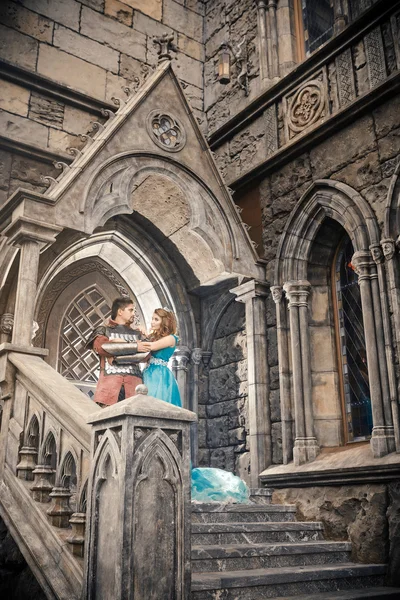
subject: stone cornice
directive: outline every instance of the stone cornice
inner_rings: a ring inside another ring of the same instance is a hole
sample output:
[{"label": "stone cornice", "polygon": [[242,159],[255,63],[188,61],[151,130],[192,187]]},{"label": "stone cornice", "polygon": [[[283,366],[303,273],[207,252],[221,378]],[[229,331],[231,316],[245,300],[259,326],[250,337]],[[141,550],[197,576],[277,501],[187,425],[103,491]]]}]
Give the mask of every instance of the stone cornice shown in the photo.
[{"label": "stone cornice", "polygon": [[111,110],[115,110],[115,105],[109,102],[92,97],[62,84],[56,82],[51,79],[37,73],[28,70],[14,64],[0,59],[0,79],[5,79],[35,91],[52,97],[67,104],[101,115],[101,110],[107,108]]},{"label": "stone cornice", "polygon": [[63,161],[69,164],[73,159],[70,155],[61,152],[57,153],[47,149],[41,148],[33,144],[24,143],[5,136],[0,136],[0,148],[31,158],[33,158],[39,161],[52,164],[56,161]]},{"label": "stone cornice", "polygon": [[214,150],[234,135],[246,127],[257,118],[272,104],[278,100],[295,86],[297,82],[305,79],[338,55],[352,44],[356,43],[360,39],[394,11],[395,7],[400,7],[400,1],[397,0],[393,3],[387,3],[386,0],[382,0],[375,4],[359,18],[348,26],[344,31],[334,37],[288,74],[267,90],[263,92],[237,114],[226,122],[208,137],[209,146]]}]

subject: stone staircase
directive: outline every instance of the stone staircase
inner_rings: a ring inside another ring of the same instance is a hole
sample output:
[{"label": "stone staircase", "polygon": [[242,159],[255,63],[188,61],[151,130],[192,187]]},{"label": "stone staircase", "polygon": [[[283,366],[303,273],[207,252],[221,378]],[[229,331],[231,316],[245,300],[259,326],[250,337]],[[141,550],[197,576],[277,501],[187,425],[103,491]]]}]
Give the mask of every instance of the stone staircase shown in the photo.
[{"label": "stone staircase", "polygon": [[248,505],[192,504],[192,600],[256,600],[268,598],[279,600],[323,600],[400,599],[400,589],[384,587],[386,566],[351,563],[351,543],[324,541],[323,525],[319,522],[299,522],[295,520],[296,506],[271,504],[271,492],[262,489],[263,495],[251,498],[258,503]]}]

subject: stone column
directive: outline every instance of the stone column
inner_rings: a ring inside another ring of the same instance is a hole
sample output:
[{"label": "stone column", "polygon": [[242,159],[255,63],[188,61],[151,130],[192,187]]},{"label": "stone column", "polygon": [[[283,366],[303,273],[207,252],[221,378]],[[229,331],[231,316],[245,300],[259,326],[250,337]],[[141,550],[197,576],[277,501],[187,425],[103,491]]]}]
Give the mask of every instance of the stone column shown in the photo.
[{"label": "stone column", "polygon": [[99,412],[88,421],[93,425],[91,455],[91,470],[88,483],[87,520],[83,598],[87,600],[99,599],[104,600],[189,600],[191,577],[190,538],[191,509],[190,502],[190,424],[196,420],[196,414],[148,396],[146,386],[140,385],[135,396]]},{"label": "stone column", "polygon": [[308,298],[311,287],[309,281],[290,281],[284,284],[283,288],[289,301],[290,332],[291,340],[294,403],[295,413],[295,440],[293,452],[294,461],[296,466],[315,459],[319,452],[319,446],[314,433],[314,425],[312,399],[311,370],[308,315]]},{"label": "stone column", "polygon": [[282,428],[282,442],[283,464],[287,464],[292,460],[293,454],[293,432],[292,434],[293,418],[291,405],[290,384],[289,351],[288,342],[287,311],[286,304],[283,297],[283,288],[280,286],[272,286],[271,291],[276,307],[277,329],[278,358],[279,370],[279,382]]},{"label": "stone column", "polygon": [[54,243],[56,235],[60,232],[61,228],[50,224],[37,222],[20,216],[6,228],[3,233],[8,238],[10,243],[20,247],[20,257],[15,308],[14,313],[14,324],[12,338],[12,344],[23,346],[29,346],[31,342],[37,285],[37,281],[40,251],[47,244]]},{"label": "stone column", "polygon": [[266,82],[269,78],[268,61],[268,52],[267,29],[266,13],[267,9],[267,0],[256,0],[258,20],[258,30],[259,52],[260,78],[262,83]]},{"label": "stone column", "polygon": [[[198,415],[199,384],[199,371],[202,360],[202,352],[201,348],[194,348],[191,353],[192,371],[192,384],[190,408],[194,413]],[[197,422],[194,422],[191,427],[191,454],[192,466],[194,467],[198,466],[198,433]]]},{"label": "stone column", "polygon": [[250,487],[255,488],[259,487],[259,474],[271,464],[272,460],[271,434],[269,374],[267,356],[267,332],[265,299],[269,292],[269,288],[265,282],[259,282],[252,280],[229,291],[236,295],[236,301],[245,303],[248,377],[248,404],[250,455]]},{"label": "stone column", "polygon": [[383,337],[383,330],[381,310],[377,285],[377,272],[370,251],[357,251],[353,256],[352,261],[357,273],[362,305],[368,370],[373,418],[373,427],[371,441],[371,446],[374,457],[382,457],[394,450],[394,442],[393,423],[385,407],[384,394],[388,393],[387,386],[387,374],[382,372],[381,360],[386,364]]},{"label": "stone column", "polygon": [[174,361],[174,373],[177,380],[182,402],[182,406],[185,408],[189,408],[188,390],[188,365],[190,358],[190,349],[184,346],[182,346],[177,348],[173,355]]},{"label": "stone column", "polygon": [[[396,262],[397,258],[396,253],[396,248],[394,240],[390,238],[383,238],[381,243],[386,265],[386,270],[382,267],[382,272],[378,269],[378,276],[385,281],[382,285],[383,293],[382,303],[384,312],[385,330],[386,352],[389,376],[390,395],[396,448],[396,452],[400,453],[400,419],[398,401],[399,396],[397,388],[396,376],[394,362],[393,343],[396,343],[397,347],[400,348],[400,286],[396,279]],[[394,326],[394,336],[392,336],[392,329],[389,304],[389,297],[391,297]]]},{"label": "stone column", "polygon": [[279,78],[279,67],[278,44],[277,17],[276,13],[277,9],[277,0],[268,0],[268,13],[270,36],[270,62],[271,68],[270,73],[271,79],[275,79]]}]

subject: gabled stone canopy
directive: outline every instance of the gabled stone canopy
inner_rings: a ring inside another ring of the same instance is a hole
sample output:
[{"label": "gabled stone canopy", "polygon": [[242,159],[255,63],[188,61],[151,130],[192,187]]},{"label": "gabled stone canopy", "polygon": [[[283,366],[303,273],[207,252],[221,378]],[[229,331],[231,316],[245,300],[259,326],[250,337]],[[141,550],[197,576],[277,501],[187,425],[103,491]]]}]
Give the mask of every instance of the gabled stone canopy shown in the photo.
[{"label": "gabled stone canopy", "polygon": [[[13,219],[25,217],[84,232],[89,235],[115,215],[136,213],[150,222],[162,236],[166,238],[190,266],[194,275],[187,287],[194,289],[202,285],[209,285],[233,275],[263,278],[263,272],[245,227],[217,168],[216,164],[169,62],[160,65],[139,91],[122,102],[116,114],[107,111],[109,119],[105,126],[96,124],[97,133],[90,139],[82,152],[76,150],[76,157],[71,166],[63,165],[63,173],[51,185],[44,195],[18,190],[0,211],[0,222],[5,220],[14,210]],[[166,147],[153,132],[160,122],[160,115],[167,115],[174,124],[178,142],[173,149]]]}]

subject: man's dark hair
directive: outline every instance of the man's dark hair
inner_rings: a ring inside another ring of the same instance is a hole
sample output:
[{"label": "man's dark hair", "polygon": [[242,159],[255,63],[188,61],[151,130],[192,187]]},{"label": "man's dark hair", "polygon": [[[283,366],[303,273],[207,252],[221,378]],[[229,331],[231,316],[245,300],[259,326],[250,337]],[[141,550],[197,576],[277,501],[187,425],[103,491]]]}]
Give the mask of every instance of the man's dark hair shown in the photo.
[{"label": "man's dark hair", "polygon": [[114,321],[117,316],[117,314],[119,309],[123,309],[127,306],[131,304],[134,304],[132,299],[128,297],[119,297],[114,300],[112,306],[111,313],[111,317]]}]

